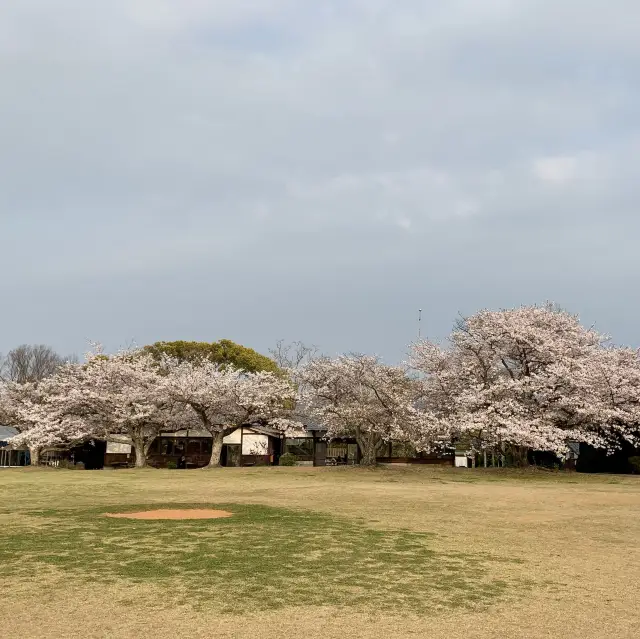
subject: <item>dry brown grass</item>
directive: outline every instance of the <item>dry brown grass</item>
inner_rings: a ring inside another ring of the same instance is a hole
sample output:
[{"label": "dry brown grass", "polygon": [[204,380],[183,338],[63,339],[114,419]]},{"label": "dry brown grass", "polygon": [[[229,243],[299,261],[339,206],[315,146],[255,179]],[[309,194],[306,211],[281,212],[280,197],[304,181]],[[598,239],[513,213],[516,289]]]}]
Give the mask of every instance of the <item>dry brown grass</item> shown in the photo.
[{"label": "dry brown grass", "polygon": [[93,637],[325,637],[531,637],[640,638],[640,548],[640,481],[634,477],[585,476],[548,473],[504,473],[433,468],[376,470],[346,469],[263,468],[208,471],[77,471],[13,470],[0,472],[0,526],[28,535],[41,535],[42,521],[33,511],[109,507],[124,509],[127,505],[216,504],[255,504],[336,515],[383,530],[402,529],[433,534],[430,544],[435,553],[497,556],[517,561],[500,562],[490,569],[507,583],[528,582],[529,587],[516,590],[488,606],[455,609],[439,608],[416,616],[409,611],[387,613],[328,606],[312,607],[304,601],[292,601],[288,607],[239,615],[223,614],[214,608],[193,605],[178,579],[171,596],[154,582],[88,582],[54,566],[35,570],[26,556],[19,573],[0,578],[3,608],[0,637],[53,637],[82,635]]},{"label": "dry brown grass", "polygon": [[227,511],[212,509],[196,509],[181,508],[177,509],[161,509],[131,512],[111,513],[105,513],[104,516],[111,518],[137,519],[144,520],[179,520],[202,519],[213,519],[224,518],[233,516],[233,514]]}]

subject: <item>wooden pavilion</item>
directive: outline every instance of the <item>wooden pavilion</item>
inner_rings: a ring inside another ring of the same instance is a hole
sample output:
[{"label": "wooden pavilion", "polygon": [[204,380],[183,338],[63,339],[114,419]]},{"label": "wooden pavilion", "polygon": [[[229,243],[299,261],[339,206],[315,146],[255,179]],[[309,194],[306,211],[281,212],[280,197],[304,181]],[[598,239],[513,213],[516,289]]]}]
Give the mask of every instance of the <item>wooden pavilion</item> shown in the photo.
[{"label": "wooden pavilion", "polygon": [[29,465],[30,460],[29,451],[24,447],[15,447],[11,445],[9,440],[13,437],[18,434],[18,430],[12,427],[0,426],[0,468],[17,467]]}]

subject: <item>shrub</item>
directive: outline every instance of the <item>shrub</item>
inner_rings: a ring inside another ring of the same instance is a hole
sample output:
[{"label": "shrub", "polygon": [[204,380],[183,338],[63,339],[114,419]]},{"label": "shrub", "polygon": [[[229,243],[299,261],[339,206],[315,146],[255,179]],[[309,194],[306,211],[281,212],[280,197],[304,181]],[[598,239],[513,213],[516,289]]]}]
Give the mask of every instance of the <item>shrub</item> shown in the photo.
[{"label": "shrub", "polygon": [[636,474],[640,474],[640,456],[633,456],[628,458],[628,460],[631,472],[631,473]]},{"label": "shrub", "polygon": [[294,454],[289,453],[285,453],[280,457],[279,462],[279,466],[296,466],[298,459]]},{"label": "shrub", "polygon": [[170,469],[177,469],[177,463],[174,461],[169,461],[167,464],[167,468]]}]

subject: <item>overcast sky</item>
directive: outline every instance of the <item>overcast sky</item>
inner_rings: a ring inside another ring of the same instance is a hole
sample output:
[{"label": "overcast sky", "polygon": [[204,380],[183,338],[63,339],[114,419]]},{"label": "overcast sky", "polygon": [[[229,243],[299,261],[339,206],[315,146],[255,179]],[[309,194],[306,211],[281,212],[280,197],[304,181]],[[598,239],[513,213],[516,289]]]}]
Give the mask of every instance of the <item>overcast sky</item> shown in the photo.
[{"label": "overcast sky", "polygon": [[349,350],[382,354],[389,362],[401,360],[417,331],[417,308],[423,308],[423,334],[443,340],[458,313],[554,300],[623,343],[640,345],[640,49],[638,0],[109,0],[2,0],[0,14],[0,353],[20,343],[48,343],[63,352],[85,352],[88,339],[104,342],[108,350],[163,339],[215,340],[226,337],[265,352],[280,338],[310,342],[331,354]]}]

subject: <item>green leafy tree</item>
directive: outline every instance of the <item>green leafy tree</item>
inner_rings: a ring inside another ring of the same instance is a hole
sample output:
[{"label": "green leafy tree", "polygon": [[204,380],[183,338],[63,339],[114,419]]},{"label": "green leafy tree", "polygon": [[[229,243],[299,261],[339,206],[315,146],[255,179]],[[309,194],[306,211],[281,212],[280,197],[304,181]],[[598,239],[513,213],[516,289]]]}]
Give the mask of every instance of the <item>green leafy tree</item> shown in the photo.
[{"label": "green leafy tree", "polygon": [[166,355],[181,361],[191,361],[206,360],[224,367],[229,366],[252,373],[264,371],[280,374],[281,370],[276,362],[254,350],[225,339],[212,343],[188,341],[157,342],[143,349],[157,358]]}]

